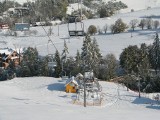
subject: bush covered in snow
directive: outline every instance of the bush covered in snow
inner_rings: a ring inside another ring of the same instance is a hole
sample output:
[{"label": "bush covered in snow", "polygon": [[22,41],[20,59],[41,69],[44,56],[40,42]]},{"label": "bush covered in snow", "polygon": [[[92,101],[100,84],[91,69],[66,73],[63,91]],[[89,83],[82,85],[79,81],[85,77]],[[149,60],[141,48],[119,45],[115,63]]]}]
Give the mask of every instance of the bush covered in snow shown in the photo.
[{"label": "bush covered in snow", "polygon": [[97,29],[96,26],[92,25],[90,25],[88,29],[88,33],[91,35],[95,35],[93,34],[97,33]]}]

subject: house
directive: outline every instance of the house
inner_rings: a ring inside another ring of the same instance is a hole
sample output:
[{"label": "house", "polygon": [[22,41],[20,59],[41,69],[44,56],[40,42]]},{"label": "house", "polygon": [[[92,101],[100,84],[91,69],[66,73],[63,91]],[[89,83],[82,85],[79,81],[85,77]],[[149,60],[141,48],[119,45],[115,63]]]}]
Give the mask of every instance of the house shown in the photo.
[{"label": "house", "polygon": [[0,49],[0,67],[2,67],[7,68],[12,61],[14,66],[20,65],[19,64],[22,59],[22,57],[18,54],[20,53],[16,53],[18,52],[14,50],[9,48],[4,48]]},{"label": "house", "polygon": [[9,28],[8,24],[4,23],[0,23],[0,29],[9,29]]},{"label": "house", "polygon": [[30,28],[30,24],[28,23],[15,23],[15,31],[28,31]]},{"label": "house", "polygon": [[11,17],[15,16],[20,17],[24,16],[29,15],[29,8],[27,7],[16,7],[12,8],[9,8],[7,11],[3,12],[3,17]]},{"label": "house", "polygon": [[72,78],[67,80],[65,86],[66,89],[64,90],[68,93],[76,93],[78,88],[78,84],[76,80],[75,80],[73,76]]},{"label": "house", "polygon": [[158,76],[160,76],[160,70],[157,70],[157,71],[153,69],[149,69],[149,74],[150,72],[151,77]]}]

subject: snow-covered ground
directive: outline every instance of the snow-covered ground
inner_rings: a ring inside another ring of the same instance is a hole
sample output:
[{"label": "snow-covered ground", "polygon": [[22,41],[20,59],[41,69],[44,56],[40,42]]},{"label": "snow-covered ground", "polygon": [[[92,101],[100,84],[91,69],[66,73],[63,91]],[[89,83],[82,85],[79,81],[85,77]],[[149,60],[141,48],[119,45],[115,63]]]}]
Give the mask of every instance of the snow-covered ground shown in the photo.
[{"label": "snow-covered ground", "polygon": [[158,105],[156,101],[143,97],[139,99],[138,94],[132,91],[127,91],[125,87],[121,85],[118,85],[114,83],[104,82],[100,82],[103,88],[103,92],[105,95],[105,103],[101,106],[88,106],[85,108],[80,105],[73,104],[72,99],[75,95],[75,94],[64,93],[64,89],[65,81],[59,79],[48,77],[32,77],[30,78],[16,78],[12,80],[0,82],[0,120],[52,120],[50,119],[59,120],[69,119],[84,120],[99,120],[99,119],[103,120],[107,119],[112,120],[151,120],[151,119],[155,120],[159,120],[160,116],[159,111],[160,113],[160,105]]},{"label": "snow-covered ground", "polygon": [[[103,106],[87,106],[85,109],[83,106],[74,104],[72,100],[75,94],[68,94],[64,92],[65,81],[62,81],[59,77],[59,79],[48,77],[31,77],[29,78],[16,78],[12,80],[0,82],[0,120],[52,120],[50,119],[59,120],[67,120],[71,119],[82,120],[103,120],[107,119],[112,120],[152,120],[159,120],[160,116],[160,105],[155,101],[151,99],[152,95],[147,94],[143,94],[141,99],[138,98],[138,93],[131,91],[126,91],[126,88],[124,86],[113,83],[105,82],[99,82],[102,86],[103,92],[105,97]],[[115,54],[118,60],[119,56],[123,49],[129,45],[139,45],[142,43],[151,44],[153,41],[156,30],[144,30],[136,29],[136,31],[132,33],[133,37],[131,39],[131,32],[127,31],[124,33],[112,35],[109,31],[106,35],[96,35],[94,36],[97,40],[100,49],[103,54],[111,53]],[[19,37],[7,36],[5,35],[6,31],[0,31],[0,47],[2,48],[6,47],[13,48],[26,47],[30,46],[32,47],[36,47],[41,55],[48,55],[47,46],[49,39],[44,31],[44,28],[48,33],[49,27],[32,27],[31,30],[36,30],[38,31],[37,35],[28,36],[24,36],[24,32],[19,32]],[[153,20],[159,20],[160,12],[159,14],[160,8],[156,8],[148,10],[141,10],[134,12],[130,13],[118,14],[110,18],[95,19],[89,20],[84,20],[85,30],[92,24],[101,28],[106,24],[110,25],[119,18],[122,18],[124,22],[129,23],[133,19],[140,19],[150,15],[155,16]],[[83,39],[83,37],[77,37],[68,39],[68,31],[67,24],[63,24],[61,25],[53,26],[53,32],[54,34],[50,36],[57,49],[61,52],[63,48],[63,43],[66,39],[70,55],[75,55],[77,50],[81,50]],[[130,1],[132,0],[124,0],[129,1],[130,4],[134,4],[142,7],[139,2],[144,0]],[[49,53],[55,53],[55,47],[49,43]],[[70,27],[73,28],[74,24]],[[58,33],[58,27],[59,29],[59,36]]]},{"label": "snow-covered ground", "polygon": [[[109,33],[111,32],[109,30],[106,35],[98,35],[92,36],[96,38],[99,45],[99,47],[103,55],[105,55],[109,53],[111,53],[115,54],[115,55],[118,60],[120,54],[124,48],[130,45],[138,45],[138,46],[142,43],[150,44],[153,42],[155,33],[159,31],[151,30],[143,30],[142,32],[140,28],[135,30],[135,32],[126,31],[125,33],[117,34],[113,35]],[[36,47],[41,55],[46,55],[48,54],[47,47],[48,41],[49,39],[44,31],[48,32],[50,27],[45,27],[43,28],[39,26],[40,27],[32,27],[31,30],[36,30],[38,31],[37,35],[26,36],[25,37],[23,32],[18,32],[19,36],[18,37],[10,36],[5,36],[6,31],[1,31],[0,34],[0,47],[2,48],[6,47],[13,48],[17,48],[22,47],[22,48],[30,46],[32,47]],[[129,24],[130,20],[137,19],[139,20],[146,17],[147,16],[154,16],[153,20],[159,20],[160,12],[159,14],[160,8],[153,8],[155,9],[146,10],[142,10],[130,13],[128,13],[118,14],[109,18],[83,20],[85,32],[91,24],[92,25],[98,26],[102,29],[105,24],[109,24],[107,25],[109,26],[115,22],[118,18],[122,18],[124,22]],[[61,25],[57,25],[52,27],[53,29],[53,33],[50,37],[58,50],[61,54],[63,48],[63,44],[64,40],[66,40],[69,51],[69,56],[74,56],[78,50],[82,51],[81,50],[84,37],[75,37],[68,39],[68,29],[67,24],[63,24]],[[54,54],[55,50],[54,46],[50,43],[49,44],[49,54]],[[70,26],[70,30],[76,28],[74,28],[75,24],[74,23],[69,25]],[[77,24],[77,28],[81,29],[81,24]],[[59,36],[58,33],[58,27],[59,29]],[[131,33],[133,37],[131,39]]]}]

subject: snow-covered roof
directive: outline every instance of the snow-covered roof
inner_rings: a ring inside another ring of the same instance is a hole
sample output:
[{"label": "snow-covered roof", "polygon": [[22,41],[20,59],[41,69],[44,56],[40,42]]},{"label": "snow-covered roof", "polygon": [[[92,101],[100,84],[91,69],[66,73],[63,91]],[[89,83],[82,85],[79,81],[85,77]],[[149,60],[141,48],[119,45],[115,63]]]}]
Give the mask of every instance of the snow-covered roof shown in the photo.
[{"label": "snow-covered roof", "polygon": [[14,11],[16,9],[14,8],[9,8],[8,11]]},{"label": "snow-covered roof", "polygon": [[85,72],[85,73],[84,77],[86,78],[90,78],[89,79],[94,77],[93,72]]},{"label": "snow-covered roof", "polygon": [[18,58],[20,57],[15,56],[15,57],[10,58],[13,60]]},{"label": "snow-covered roof", "polygon": [[75,83],[73,84],[78,85],[77,81],[73,78],[75,77],[73,75],[71,78],[67,80],[65,86],[66,86],[71,83]]},{"label": "snow-covered roof", "polygon": [[15,51],[13,49],[9,48],[0,48],[0,54],[4,54],[5,53],[7,55],[9,55],[13,53]]},{"label": "snow-covered roof", "polygon": [[[67,12],[65,12],[69,15],[73,14],[71,13],[73,12],[79,10],[77,9],[81,9],[81,4],[75,3],[74,4],[70,4],[67,8]],[[82,9],[85,9],[87,10],[90,9],[82,4]]]},{"label": "snow-covered roof", "polygon": [[83,78],[83,75],[80,73],[79,72],[76,76],[76,79]]},{"label": "snow-covered roof", "polygon": [[51,21],[52,25],[61,24],[63,22],[61,21],[57,19],[58,20],[55,20]]}]

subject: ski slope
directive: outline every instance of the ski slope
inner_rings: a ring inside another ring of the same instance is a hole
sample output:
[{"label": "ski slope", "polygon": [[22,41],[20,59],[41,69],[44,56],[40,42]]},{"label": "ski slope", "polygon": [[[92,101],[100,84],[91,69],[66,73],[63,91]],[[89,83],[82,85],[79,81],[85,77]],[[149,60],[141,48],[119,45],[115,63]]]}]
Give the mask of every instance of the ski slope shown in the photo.
[{"label": "ski slope", "polygon": [[[155,101],[151,99],[152,95],[143,94],[141,99],[138,98],[138,93],[131,91],[126,91],[126,88],[124,86],[113,83],[105,82],[99,82],[102,86],[105,97],[105,102],[102,107],[96,106],[87,106],[85,109],[83,106],[77,105],[72,103],[72,98],[75,97],[75,94],[66,94],[64,91],[64,87],[65,81],[62,81],[59,77],[58,79],[49,77],[32,77],[28,78],[16,78],[12,80],[8,81],[4,81],[0,82],[0,120],[52,120],[50,119],[59,120],[67,120],[71,119],[82,120],[100,120],[98,119],[107,120],[105,119],[114,120],[159,120],[160,116],[160,105]],[[96,38],[99,45],[101,51],[104,56],[109,53],[114,53],[118,60],[120,54],[124,48],[130,45],[138,45],[138,46],[142,43],[151,44],[154,38],[155,32],[159,32],[159,30],[147,30],[141,31],[140,29],[136,29],[136,31],[132,33],[133,37],[131,39],[131,32],[127,31],[124,33],[112,35],[109,30],[106,35],[99,35],[91,36]],[[39,34],[30,36],[25,36],[23,32],[18,32],[18,37],[8,36],[6,34],[7,31],[0,31],[0,47],[2,48],[6,47],[13,48],[36,47],[40,55],[48,55],[47,47],[49,38],[46,35],[42,27],[32,27],[31,30],[37,30]],[[106,24],[110,25],[115,22],[118,18],[122,18],[124,22],[129,23],[133,19],[140,19],[150,15],[155,16],[154,20],[159,20],[160,12],[159,14],[160,8],[156,8],[147,10],[140,10],[140,7],[139,11],[128,13],[118,14],[109,18],[86,20],[83,21],[85,25],[85,31],[92,24],[101,28]],[[63,48],[63,43],[66,39],[69,51],[69,55],[72,56],[76,55],[77,50],[81,50],[82,45],[83,41],[83,37],[77,37],[68,39],[68,31],[67,24],[63,24],[61,25],[53,26],[53,34],[50,36],[57,49],[61,52]],[[49,53],[55,53],[55,47],[49,43]],[[133,1],[132,4],[137,3],[137,6],[141,6],[139,2],[144,1],[142,0]],[[44,27],[47,32],[50,27]],[[59,28],[59,36],[58,33],[58,26]],[[125,0],[130,1],[132,0]]]},{"label": "ski slope", "polygon": [[[85,109],[83,106],[74,104],[72,102],[72,97],[76,96],[73,94],[65,93],[64,90],[65,81],[62,81],[59,77],[59,79],[48,77],[33,77],[29,78],[16,78],[12,80],[0,82],[0,120],[52,120],[50,119],[59,120],[69,119],[84,120],[95,120],[100,119],[105,120],[103,119],[115,120],[119,119],[120,120],[149,120],[153,119],[155,120],[159,120],[160,116],[159,111],[160,113],[160,106],[154,101],[148,98],[142,97],[140,100],[138,97],[138,93],[131,91],[126,91],[126,88],[124,86],[113,83],[105,82],[100,82],[101,86],[102,84],[103,91],[106,95],[105,104],[102,106],[87,106]],[[117,86],[118,88],[118,94],[117,91]]]}]

